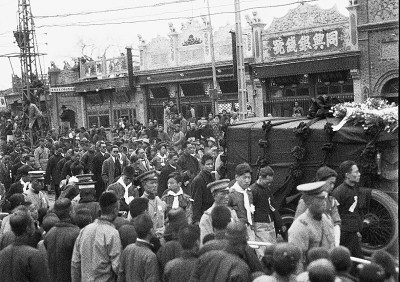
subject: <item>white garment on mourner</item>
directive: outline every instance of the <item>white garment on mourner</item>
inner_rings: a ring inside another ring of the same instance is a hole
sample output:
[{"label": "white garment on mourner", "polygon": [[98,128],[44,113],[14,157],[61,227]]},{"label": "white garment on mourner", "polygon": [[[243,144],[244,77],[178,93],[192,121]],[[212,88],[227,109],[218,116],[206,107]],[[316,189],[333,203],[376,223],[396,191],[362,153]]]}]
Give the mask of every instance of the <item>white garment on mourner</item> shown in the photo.
[{"label": "white garment on mourner", "polygon": [[358,200],[358,196],[354,196],[354,201],[352,205],[350,206],[349,211],[353,213],[357,205]]},{"label": "white garment on mourner", "polygon": [[79,182],[78,178],[75,176],[71,176],[68,180],[68,184],[73,184]]},{"label": "white garment on mourner", "polygon": [[126,186],[123,180],[122,181],[122,177],[120,177],[117,182],[122,185],[122,188],[123,186],[125,190],[124,195],[125,202],[129,205],[129,204],[133,199],[134,197],[133,196],[129,196],[128,192],[129,188],[133,185],[132,184],[131,182],[130,184]]},{"label": "white garment on mourner", "polygon": [[179,201],[178,197],[179,195],[183,195],[183,191],[181,187],[180,190],[176,193],[170,190],[168,191],[167,195],[170,195],[174,197],[173,203],[172,205],[172,209],[177,209],[179,206]]},{"label": "white garment on mourner", "polygon": [[168,156],[166,155],[163,156],[159,153],[157,153],[157,157],[161,158],[160,159],[160,162],[161,166],[165,166],[166,162]]},{"label": "white garment on mourner", "polygon": [[248,224],[252,225],[252,217],[251,215],[254,211],[254,205],[250,204],[249,198],[246,190],[245,190],[241,187],[239,185],[236,181],[235,184],[230,188],[244,195],[244,206],[246,210]]},{"label": "white garment on mourner", "polygon": [[23,186],[23,192],[26,192],[29,188],[29,186],[30,182],[24,182],[21,177],[20,182]]}]

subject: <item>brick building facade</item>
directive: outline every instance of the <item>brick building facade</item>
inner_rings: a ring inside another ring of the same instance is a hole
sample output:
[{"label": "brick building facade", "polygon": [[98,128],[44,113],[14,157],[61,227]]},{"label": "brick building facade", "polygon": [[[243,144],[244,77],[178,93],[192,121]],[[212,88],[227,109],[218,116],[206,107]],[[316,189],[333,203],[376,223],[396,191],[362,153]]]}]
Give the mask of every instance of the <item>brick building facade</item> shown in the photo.
[{"label": "brick building facade", "polygon": [[358,48],[361,54],[360,59],[360,76],[363,92],[363,99],[370,97],[380,97],[388,99],[389,101],[398,103],[399,53],[399,12],[398,1],[384,0],[368,0],[360,1],[350,0],[349,7],[350,17],[352,21],[356,21],[358,36]]},{"label": "brick building facade", "polygon": [[349,18],[339,13],[336,7],[325,10],[313,5],[301,4],[281,18],[274,18],[271,24],[266,29],[259,19],[254,19],[252,24],[254,41],[256,51],[252,68],[254,78],[259,81],[259,86],[262,92],[262,101],[258,102],[263,105],[264,115],[271,114],[275,116],[291,116],[294,102],[298,102],[305,112],[309,109],[311,99],[325,94],[346,101],[352,101],[356,99],[361,99],[361,87],[359,74],[359,52],[357,48],[357,40],[353,36],[352,29],[356,29],[356,26],[351,26]]},{"label": "brick building facade", "polygon": [[[195,18],[183,23],[179,31],[170,23],[170,32],[167,37],[158,36],[147,43],[139,35],[140,69],[136,74],[140,87],[146,94],[147,99],[148,117],[162,122],[163,116],[163,102],[172,101],[178,106],[179,111],[185,115],[188,110],[190,104],[194,106],[197,117],[205,117],[212,112],[212,105],[209,91],[212,87],[212,77],[209,24],[206,18],[202,18],[202,24]],[[227,25],[217,29],[213,32],[217,82],[217,88],[221,94],[218,103],[218,111],[226,110],[231,111],[234,107],[238,107],[238,98],[237,81],[234,75],[232,60],[232,41],[230,31],[234,29],[234,25]],[[247,73],[249,73],[249,63],[252,58],[252,39],[250,29],[243,29],[243,41],[246,48],[244,54],[247,67]],[[248,75],[248,91],[250,90],[252,82]]]}]

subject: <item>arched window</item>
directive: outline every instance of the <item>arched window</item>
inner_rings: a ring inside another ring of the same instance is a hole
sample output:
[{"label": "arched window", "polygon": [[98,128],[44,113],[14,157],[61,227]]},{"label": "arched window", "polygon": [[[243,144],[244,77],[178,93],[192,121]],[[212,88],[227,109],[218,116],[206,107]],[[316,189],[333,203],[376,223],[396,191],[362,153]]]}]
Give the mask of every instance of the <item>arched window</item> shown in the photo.
[{"label": "arched window", "polygon": [[391,102],[395,102],[397,105],[398,103],[399,78],[393,78],[386,82],[382,88],[381,95],[391,103]]}]

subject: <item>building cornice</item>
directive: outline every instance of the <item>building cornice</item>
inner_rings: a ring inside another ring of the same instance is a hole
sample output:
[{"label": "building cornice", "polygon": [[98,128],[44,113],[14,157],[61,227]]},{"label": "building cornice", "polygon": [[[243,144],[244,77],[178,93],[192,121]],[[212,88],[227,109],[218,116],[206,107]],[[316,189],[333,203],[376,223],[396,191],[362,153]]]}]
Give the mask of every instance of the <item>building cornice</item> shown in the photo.
[{"label": "building cornice", "polygon": [[[180,66],[165,68],[158,69],[140,70],[134,72],[135,77],[136,76],[153,75],[158,74],[173,73],[185,71],[191,71],[200,70],[204,69],[211,68],[211,63],[203,63],[203,64]],[[216,67],[232,67],[232,60],[225,60],[227,61],[222,61],[216,62]],[[244,60],[246,61],[244,62],[248,64],[253,62],[255,60],[252,58],[248,58]]]},{"label": "building cornice", "polygon": [[392,21],[388,21],[369,23],[360,25],[357,27],[358,31],[367,31],[380,29],[399,28],[399,21],[397,20],[390,20]]},{"label": "building cornice", "polygon": [[255,67],[270,66],[297,63],[312,61],[313,61],[336,58],[341,57],[349,57],[358,56],[362,53],[359,51],[350,51],[346,52],[340,52],[328,54],[318,55],[320,56],[314,56],[299,58],[291,58],[287,60],[278,60],[270,62],[265,62],[254,64],[250,64],[250,66],[254,68]]}]

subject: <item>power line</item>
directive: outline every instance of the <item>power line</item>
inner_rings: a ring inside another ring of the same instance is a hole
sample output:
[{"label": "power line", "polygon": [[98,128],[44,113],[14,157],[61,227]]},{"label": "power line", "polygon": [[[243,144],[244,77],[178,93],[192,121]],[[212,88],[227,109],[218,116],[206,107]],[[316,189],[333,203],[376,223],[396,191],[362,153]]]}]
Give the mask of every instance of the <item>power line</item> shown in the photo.
[{"label": "power line", "polygon": [[[178,17],[161,18],[155,19],[149,19],[129,21],[111,22],[100,23],[92,22],[79,23],[63,24],[54,24],[40,25],[35,28],[54,27],[71,27],[94,26],[114,25],[127,24],[138,23],[149,22],[153,22],[171,20],[187,19],[187,16],[180,16]],[[267,6],[257,6],[241,9],[240,12],[242,12],[254,9],[259,9],[272,8],[288,6],[293,5],[293,4],[314,2],[318,0],[304,0],[306,1],[297,2],[299,1],[282,4]],[[211,15],[234,14],[234,11],[226,11],[222,12],[216,12],[209,14]],[[203,15],[195,16],[196,17],[200,17]]]},{"label": "power line", "polygon": [[0,32],[0,36],[7,35],[8,35],[13,32],[12,29],[11,31],[8,31],[1,33]]},{"label": "power line", "polygon": [[[140,18],[154,16],[158,16],[168,14],[175,14],[185,12],[192,12],[193,8],[190,9],[174,11],[167,11],[160,13],[156,13],[144,15],[135,15],[134,17],[136,18]],[[232,6],[232,4],[223,4],[225,5],[220,5],[210,6],[210,8],[219,8],[223,7]],[[250,0],[246,1],[241,1],[241,3],[247,3],[258,2],[261,0]],[[131,19],[132,17],[131,15],[130,17],[128,17],[112,19],[110,20],[118,20]],[[96,21],[80,22],[77,23],[83,23],[100,22],[106,20],[104,19]],[[33,16],[36,18],[40,20],[45,18],[45,16]],[[124,11],[128,9],[135,9],[138,7],[131,7],[133,8],[129,8],[123,9]],[[55,16],[46,16],[47,18],[54,17],[58,17],[58,15],[53,15]],[[206,9],[206,7],[201,7],[197,9]],[[105,11],[98,11],[99,13],[103,13]],[[193,0],[187,2],[194,2],[194,0]],[[90,12],[93,13],[98,13],[96,12]],[[119,12],[119,9],[115,10],[117,11],[118,10]],[[140,8],[143,6],[139,7]]]},{"label": "power line", "polygon": [[159,7],[174,4],[179,4],[187,2],[192,2],[197,0],[174,0],[176,1],[158,3],[151,5],[147,5],[132,7],[120,8],[116,9],[112,9],[96,11],[91,11],[74,13],[64,14],[55,15],[47,16],[35,16],[37,19],[42,18],[40,19],[46,18],[63,17],[76,16],[87,15],[91,14],[106,13],[113,12],[130,10],[135,9],[141,9],[146,8]]},{"label": "power line", "polygon": [[[186,12],[190,12],[194,9],[188,9],[184,10],[174,11],[169,11],[160,13],[156,13],[144,15],[135,15],[134,18],[142,18],[147,17],[158,16],[168,14],[176,14]],[[106,20],[104,19],[100,19],[102,20],[92,21],[80,22],[76,22],[76,24],[96,23],[98,23]],[[110,19],[110,21],[117,20],[121,20],[132,19],[133,17],[131,16],[129,17]],[[213,6],[210,8],[218,8],[222,7],[231,6],[231,4],[224,4],[226,5],[221,5]],[[254,0],[250,1],[241,1],[246,3],[251,2],[259,2],[259,0]],[[198,8],[198,10],[202,9],[206,9],[206,7],[200,7],[202,8]],[[192,13],[192,17],[194,17],[193,15]]]}]

